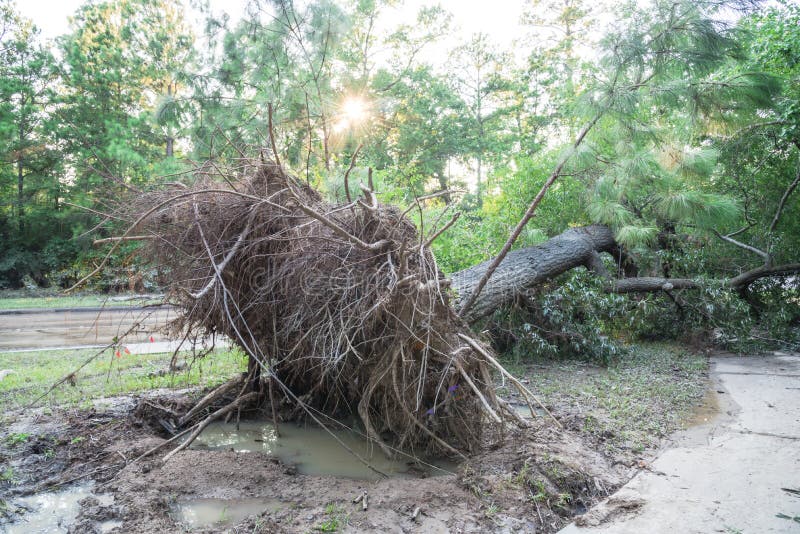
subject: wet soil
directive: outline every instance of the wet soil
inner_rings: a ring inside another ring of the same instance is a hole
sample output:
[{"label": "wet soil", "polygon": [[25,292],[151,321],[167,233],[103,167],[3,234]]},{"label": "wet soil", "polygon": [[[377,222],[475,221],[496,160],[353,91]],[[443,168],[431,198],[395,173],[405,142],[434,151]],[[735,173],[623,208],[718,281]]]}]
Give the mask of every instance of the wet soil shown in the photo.
[{"label": "wet soil", "polygon": [[[183,412],[201,392],[163,393],[105,403],[102,409],[19,416],[2,431],[0,461],[12,475],[0,484],[0,530],[30,517],[21,506],[24,496],[73,488],[80,484],[92,483],[90,494],[80,500],[73,520],[66,519],[46,532],[278,532],[297,533],[313,531],[383,532],[554,532],[622,485],[637,471],[640,459],[605,457],[591,437],[568,428],[562,432],[546,418],[531,419],[531,428],[509,431],[488,440],[484,450],[459,463],[454,474],[431,477],[423,470],[401,477],[373,480],[302,473],[288,458],[279,459],[269,449],[240,452],[226,447],[185,449],[165,463],[161,454],[134,462],[140,454],[165,441],[166,433],[152,413]],[[368,509],[352,500],[367,491]],[[556,414],[566,421],[568,414]]]}]

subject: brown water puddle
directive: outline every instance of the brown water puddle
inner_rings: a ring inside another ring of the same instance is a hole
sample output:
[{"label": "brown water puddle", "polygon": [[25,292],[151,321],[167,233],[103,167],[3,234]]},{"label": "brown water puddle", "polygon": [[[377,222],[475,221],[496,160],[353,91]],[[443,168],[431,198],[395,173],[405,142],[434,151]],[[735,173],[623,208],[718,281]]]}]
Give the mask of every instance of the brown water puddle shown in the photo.
[{"label": "brown water puddle", "polygon": [[[13,500],[13,505],[22,510],[19,517],[14,523],[6,525],[0,525],[0,530],[8,534],[47,534],[66,533],[74,523],[80,510],[79,502],[88,497],[95,497],[103,505],[110,505],[114,500],[110,495],[98,495],[93,493],[93,484],[89,483],[74,486],[65,490],[40,493]],[[98,525],[99,532],[108,532],[122,524],[116,521],[107,521]]]},{"label": "brown water puddle", "polygon": [[450,474],[458,468],[454,462],[439,459],[418,461],[413,457],[400,455],[398,459],[387,459],[380,449],[355,432],[344,430],[333,430],[333,435],[324,429],[310,426],[303,427],[291,424],[280,425],[278,434],[270,422],[240,422],[238,431],[235,424],[213,423],[198,437],[192,447],[213,450],[232,450],[238,452],[262,452],[279,459],[283,464],[295,466],[300,474],[333,476],[364,480],[378,480],[383,476],[369,468],[340,444],[337,438],[375,469],[390,477],[412,478]]},{"label": "brown water puddle", "polygon": [[250,516],[257,516],[266,511],[275,512],[286,506],[280,500],[257,498],[235,499],[200,498],[180,501],[175,504],[172,508],[173,517],[180,523],[189,528],[196,528],[212,526],[219,527],[235,524]]}]

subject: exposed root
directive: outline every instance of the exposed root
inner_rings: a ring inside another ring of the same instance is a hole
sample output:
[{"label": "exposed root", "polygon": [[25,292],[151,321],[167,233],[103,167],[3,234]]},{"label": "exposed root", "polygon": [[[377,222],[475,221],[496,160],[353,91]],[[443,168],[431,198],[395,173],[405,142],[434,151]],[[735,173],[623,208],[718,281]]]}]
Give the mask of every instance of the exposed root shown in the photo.
[{"label": "exposed root", "polygon": [[537,397],[516,378],[509,372],[475,340],[463,334],[459,334],[460,337],[498,369],[498,371],[512,383],[521,395],[525,398],[531,412],[532,417],[536,416],[535,412],[531,404],[531,399],[537,403],[542,409],[556,424],[559,428],[563,430],[563,426],[552,414]]},{"label": "exposed root", "polygon": [[244,381],[243,375],[237,375],[237,376],[221,385],[210,392],[195,404],[186,414],[182,416],[178,422],[178,426],[182,427],[199,413],[203,410],[242,385]]},{"label": "exposed root", "polygon": [[[180,419],[180,426],[190,423],[202,411],[240,387],[239,400],[205,419],[204,424],[230,413],[258,390],[260,396],[268,386],[273,420],[277,424],[273,386],[312,418],[312,409],[332,417],[357,414],[367,435],[390,457],[395,447],[422,453],[460,454],[479,445],[485,424],[523,423],[496,397],[490,375],[490,365],[509,376],[491,355],[469,336],[471,332],[451,307],[447,284],[430,250],[430,245],[456,218],[422,236],[400,210],[379,203],[371,185],[359,184],[362,196],[344,205],[329,205],[319,194],[274,163],[244,160],[237,169],[221,169],[213,162],[195,172],[195,183],[149,193],[114,215],[132,221],[123,238],[139,235],[158,236],[143,242],[143,249],[153,262],[169,269],[170,301],[183,312],[171,326],[175,335],[223,334],[250,356],[250,372],[216,389]],[[512,382],[528,401],[536,398],[514,378]],[[205,427],[201,423],[193,429],[189,442]]]},{"label": "exposed root", "polygon": [[239,397],[235,400],[224,407],[218,410],[193,427],[194,429],[188,437],[177,447],[168,453],[162,460],[166,463],[170,458],[190,445],[202,432],[210,423],[226,415],[244,404],[257,399],[259,394],[255,392],[251,392]]}]

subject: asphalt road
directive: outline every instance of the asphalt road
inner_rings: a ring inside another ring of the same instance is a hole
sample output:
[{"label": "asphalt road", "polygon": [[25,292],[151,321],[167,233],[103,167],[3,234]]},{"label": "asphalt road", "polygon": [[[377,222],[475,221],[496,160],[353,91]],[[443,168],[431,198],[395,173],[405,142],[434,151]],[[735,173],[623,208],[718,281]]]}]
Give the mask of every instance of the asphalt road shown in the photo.
[{"label": "asphalt road", "polygon": [[125,337],[125,341],[131,343],[144,343],[149,341],[151,336],[157,341],[164,341],[158,330],[174,316],[174,311],[167,307],[127,307],[18,310],[0,312],[0,351],[4,351],[103,346],[112,342],[115,336],[120,337],[133,328],[131,332]]}]

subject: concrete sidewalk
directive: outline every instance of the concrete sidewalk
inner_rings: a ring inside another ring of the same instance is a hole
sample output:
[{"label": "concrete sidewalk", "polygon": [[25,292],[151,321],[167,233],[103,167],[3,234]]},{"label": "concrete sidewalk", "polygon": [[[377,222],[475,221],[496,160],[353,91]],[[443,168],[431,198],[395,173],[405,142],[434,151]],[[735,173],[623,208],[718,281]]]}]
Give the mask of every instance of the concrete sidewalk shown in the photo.
[{"label": "concrete sidewalk", "polygon": [[800,534],[800,354],[762,357],[714,357],[711,363],[711,379],[720,407],[719,414],[709,422],[674,436],[674,448],[667,449],[648,469],[641,472],[615,494],[561,530],[559,534],[692,534],[723,533],[734,534],[789,533]]}]

